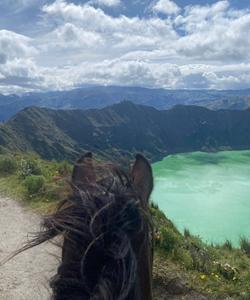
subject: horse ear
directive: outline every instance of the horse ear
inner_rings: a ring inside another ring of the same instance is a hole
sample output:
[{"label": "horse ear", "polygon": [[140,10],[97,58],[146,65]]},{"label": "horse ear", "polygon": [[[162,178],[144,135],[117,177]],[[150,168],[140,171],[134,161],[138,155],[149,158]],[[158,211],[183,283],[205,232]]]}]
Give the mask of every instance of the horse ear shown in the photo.
[{"label": "horse ear", "polygon": [[133,166],[132,171],[132,179],[134,183],[134,185],[137,191],[141,196],[144,203],[148,203],[149,198],[151,193],[153,189],[153,175],[151,166],[149,162],[143,155],[139,154],[136,155],[136,160]]},{"label": "horse ear", "polygon": [[96,177],[93,164],[92,154],[93,153],[89,152],[84,155],[81,156],[77,161],[74,166],[72,176],[72,182],[75,187],[79,188],[83,188],[89,185],[94,185],[96,181]]}]

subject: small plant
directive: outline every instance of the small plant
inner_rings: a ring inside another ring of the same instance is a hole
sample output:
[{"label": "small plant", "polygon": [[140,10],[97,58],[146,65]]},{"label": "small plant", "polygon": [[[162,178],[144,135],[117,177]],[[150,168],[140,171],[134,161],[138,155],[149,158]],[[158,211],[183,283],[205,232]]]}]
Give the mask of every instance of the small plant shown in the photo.
[{"label": "small plant", "polygon": [[4,147],[0,146],[0,153],[1,155],[6,154],[7,154],[7,151]]},{"label": "small plant", "polygon": [[250,240],[245,237],[241,237],[240,242],[240,246],[242,251],[248,255],[250,255]]},{"label": "small plant", "polygon": [[215,265],[218,273],[224,277],[224,278],[228,280],[232,280],[235,281],[239,279],[239,270],[237,268],[233,267],[229,264],[228,263],[222,264],[218,262],[214,262]]},{"label": "small plant", "polygon": [[206,246],[200,241],[199,237],[194,237],[193,236],[192,241],[189,242],[188,246],[189,252],[192,258],[193,262],[193,269],[202,272],[206,274],[210,273],[212,269],[212,265],[211,254]]},{"label": "small plant", "polygon": [[35,160],[31,159],[22,159],[20,163],[19,170],[19,174],[20,178],[24,179],[29,176],[34,175],[41,175],[42,173],[41,169],[37,162]]},{"label": "small plant", "polygon": [[158,204],[152,201],[151,203],[151,207],[155,209],[159,209],[159,208]]},{"label": "small plant", "polygon": [[13,157],[7,156],[3,156],[5,157],[0,158],[0,174],[7,175],[13,174],[16,170],[17,169],[17,165]]},{"label": "small plant", "polygon": [[45,178],[43,176],[37,175],[32,175],[28,177],[27,177],[24,182],[24,186],[25,186],[29,195],[32,196],[40,192],[41,192],[45,185]]},{"label": "small plant", "polygon": [[228,240],[225,240],[227,241],[223,244],[223,248],[226,249],[230,250],[230,252],[233,248],[232,242]]},{"label": "small plant", "polygon": [[63,176],[67,176],[72,171],[72,167],[71,166],[68,162],[64,160],[64,161],[59,162],[57,168],[57,172],[58,170],[59,175]]},{"label": "small plant", "polygon": [[190,231],[186,228],[184,230],[184,237],[186,238],[190,238],[191,236],[191,235]]},{"label": "small plant", "polygon": [[173,258],[177,261],[181,263],[187,270],[191,270],[193,267],[193,261],[191,256],[188,250],[181,247],[177,247],[179,248],[174,249],[173,254]]},{"label": "small plant", "polygon": [[51,182],[47,182],[49,183],[45,183],[45,185],[43,189],[44,190],[43,193],[47,200],[56,201],[65,199],[69,194],[70,192],[70,185],[65,184],[64,182],[59,183]]},{"label": "small plant", "polygon": [[163,249],[168,253],[169,253],[181,244],[181,240],[179,235],[175,231],[170,228],[166,228],[168,227],[161,229],[161,240],[160,244]]}]

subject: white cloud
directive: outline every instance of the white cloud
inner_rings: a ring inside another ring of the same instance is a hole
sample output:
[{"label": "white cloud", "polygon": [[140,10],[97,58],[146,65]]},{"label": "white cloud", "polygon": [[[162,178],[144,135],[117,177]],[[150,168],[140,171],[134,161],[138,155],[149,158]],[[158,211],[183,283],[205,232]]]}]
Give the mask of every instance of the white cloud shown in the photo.
[{"label": "white cloud", "polygon": [[180,74],[179,67],[173,64],[163,64],[160,68],[155,64],[142,61],[129,61],[117,59],[112,60],[105,60],[101,62],[83,62],[82,64],[75,66],[71,66],[64,68],[54,68],[52,73],[46,70],[48,80],[46,80],[47,84],[50,80],[50,86],[57,84],[56,89],[65,89],[79,86],[83,84],[99,84],[108,85],[113,84],[117,85],[159,87],[176,87],[179,79]]},{"label": "white cloud", "polygon": [[28,78],[32,79],[32,78],[36,77],[36,69],[35,65],[33,61],[29,59],[24,59],[16,58],[12,60],[5,63],[7,64],[1,65],[1,68],[0,66],[1,74],[5,77],[3,78],[13,77],[24,78]]},{"label": "white cloud", "polygon": [[234,11],[230,10],[228,1],[221,1],[209,6],[193,6],[186,8],[185,16],[178,16],[175,21],[176,25],[186,32],[185,36],[180,37],[176,45],[176,51],[182,56],[202,61],[218,61],[223,62],[238,61],[242,61],[250,58],[250,40],[245,37],[250,36],[250,13],[246,11],[244,14],[234,14]]},{"label": "white cloud", "polygon": [[9,11],[16,13],[20,12],[28,8],[37,6],[42,5],[47,2],[45,1],[47,0],[1,0],[0,3],[0,8],[3,8]]},{"label": "white cloud", "polygon": [[[240,89],[250,85],[250,64],[232,65],[221,67],[217,65],[206,65],[188,64],[180,65],[168,63],[160,64],[136,60],[124,60],[117,59],[113,60],[108,60],[97,63],[85,62],[77,66],[53,70],[53,79],[57,84],[57,88],[61,89],[79,86],[83,84],[123,85],[128,86],[140,86],[164,88],[176,89],[183,88],[189,88],[232,89]],[[61,79],[66,78],[70,74],[66,83]]]},{"label": "white cloud", "polygon": [[33,46],[33,40],[26,36],[15,33],[11,31],[4,30],[0,30],[0,91],[6,93],[10,90],[10,86],[13,88],[12,93],[15,92],[27,91],[34,88],[37,82],[37,88],[41,82],[41,77],[39,73],[39,69],[34,61],[34,57],[38,54],[38,50]]},{"label": "white cloud", "polygon": [[[78,33],[80,34],[74,34],[76,44],[80,45],[84,45],[83,40],[84,35],[92,33],[90,40],[94,41],[91,47],[97,46],[94,52],[98,57],[100,54],[103,60],[103,53],[105,53],[107,59],[121,56],[131,51],[143,49],[143,50],[150,51],[155,48],[158,48],[165,44],[165,40],[175,40],[177,35],[173,28],[172,24],[167,20],[162,20],[158,18],[144,19],[136,17],[132,18],[124,16],[115,17],[105,14],[103,10],[87,5],[76,5],[72,3],[68,4],[62,0],[58,0],[52,4],[44,6],[43,9],[48,19],[48,23],[51,23],[51,20],[56,20],[59,25],[54,31],[61,36],[62,28],[65,28],[65,24],[72,24],[67,26],[68,31]],[[50,40],[52,40],[54,44],[60,42],[60,38],[58,37]],[[71,44],[63,43],[70,48]],[[90,56],[93,56],[93,50]],[[85,51],[84,46],[82,51]]]},{"label": "white cloud", "polygon": [[174,14],[174,15],[179,13],[181,9],[180,8],[174,1],[168,0],[159,0],[152,8],[153,11],[157,13],[161,13],[163,14],[170,15]]},{"label": "white cloud", "polygon": [[89,5],[76,5],[72,3],[67,4],[64,0],[57,0],[52,4],[43,6],[43,12],[51,19],[56,20],[60,23],[70,22],[76,25],[80,26],[86,30],[90,30],[99,32],[103,34],[112,34],[118,32],[129,34],[148,35],[152,36],[157,35],[166,36],[170,34],[174,34],[172,26],[167,20],[162,20],[157,18],[149,19],[143,19],[136,17],[130,18],[126,16],[122,15],[119,17],[113,17],[104,13],[104,11],[99,8],[95,8]]},{"label": "white cloud", "polygon": [[96,48],[101,47],[104,42],[102,36],[99,34],[91,31],[87,31],[70,23],[67,23],[57,28],[46,36],[47,42],[45,46],[46,49],[50,49],[53,47],[57,48],[70,49],[74,49],[74,48],[78,49],[82,48],[83,49]]},{"label": "white cloud", "polygon": [[[67,89],[85,84],[109,84],[172,88],[237,88],[250,87],[250,40],[246,37],[250,36],[250,11],[234,9],[229,5],[229,1],[219,1],[211,5],[190,5],[181,10],[178,6],[174,9],[173,1],[162,1],[154,2],[154,7],[161,3],[165,8],[166,18],[154,14],[150,17],[130,17],[122,15],[115,17],[105,13],[100,7],[92,6],[88,3],[79,5],[63,0],[57,0],[42,7],[42,14],[44,18],[43,26],[44,32],[38,33],[34,39],[8,31],[0,31],[0,91],[9,91],[11,86],[18,91]],[[173,5],[171,10],[167,3]]]},{"label": "white cloud", "polygon": [[229,6],[229,1],[219,1],[214,4],[202,6],[198,5],[191,5],[186,7],[183,15],[180,15],[176,18],[175,23],[178,26],[182,26],[186,33],[191,33],[201,31],[208,26],[207,25],[213,26],[215,21],[221,21],[222,19],[229,20],[231,19],[230,15]]},{"label": "white cloud", "polygon": [[[121,55],[130,55],[136,51],[144,51],[148,59],[153,56],[161,60],[184,59],[200,61],[225,61],[240,60],[248,59],[250,54],[250,40],[245,37],[250,35],[250,13],[247,11],[239,11],[231,9],[228,1],[219,1],[212,5],[200,6],[198,5],[186,7],[183,14],[178,16],[172,20],[168,19],[163,20],[157,17],[149,18],[145,19],[136,17],[130,18],[125,16],[115,17],[105,14],[103,10],[86,5],[76,5],[72,3],[67,3],[63,0],[58,0],[50,5],[44,5],[43,10],[49,21],[55,20],[61,25],[56,29],[58,36],[58,40],[60,40],[60,31],[67,29],[67,32],[75,33],[75,44],[84,45],[81,36],[91,35],[90,39],[93,43],[100,41],[108,47],[106,53],[107,57]],[[223,35],[223,43],[220,41]],[[95,52],[100,52],[97,48]]]},{"label": "white cloud", "polygon": [[17,57],[30,56],[34,55],[38,52],[37,51],[31,44],[32,40],[29,38],[25,36],[15,33],[11,31],[4,30],[0,30],[0,64],[4,64],[9,59]]},{"label": "white cloud", "polygon": [[114,7],[118,6],[122,4],[120,0],[92,0],[88,2],[91,4],[96,4],[101,6]]}]

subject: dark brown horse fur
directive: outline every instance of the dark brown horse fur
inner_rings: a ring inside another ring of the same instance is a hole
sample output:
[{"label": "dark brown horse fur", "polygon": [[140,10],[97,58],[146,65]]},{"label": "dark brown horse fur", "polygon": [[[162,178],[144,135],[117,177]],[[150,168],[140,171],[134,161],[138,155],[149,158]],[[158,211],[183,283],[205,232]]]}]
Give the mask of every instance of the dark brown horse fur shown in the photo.
[{"label": "dark brown horse fur", "polygon": [[131,171],[126,172],[116,167],[112,164],[103,164],[93,161],[91,153],[87,153],[78,160],[74,168],[71,181],[72,195],[60,204],[56,212],[44,219],[43,229],[28,247],[38,245],[59,235],[63,235],[62,259],[56,275],[50,280],[53,293],[52,300],[82,300],[86,299],[97,300],[152,300],[152,229],[149,219],[148,200],[153,187],[153,180],[151,167],[147,160],[141,155],[137,155],[136,159]]}]

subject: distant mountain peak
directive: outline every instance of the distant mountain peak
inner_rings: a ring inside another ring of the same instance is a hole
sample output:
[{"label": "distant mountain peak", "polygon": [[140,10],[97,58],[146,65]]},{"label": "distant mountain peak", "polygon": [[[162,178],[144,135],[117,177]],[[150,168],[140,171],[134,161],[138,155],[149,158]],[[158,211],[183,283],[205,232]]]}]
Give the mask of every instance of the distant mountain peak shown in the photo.
[{"label": "distant mountain peak", "polygon": [[250,89],[235,91],[197,90],[177,90],[155,89],[136,87],[106,86],[91,86],[68,91],[41,93],[32,93],[19,96],[12,95],[8,96],[0,96],[0,121],[5,121],[24,108],[31,106],[45,107],[55,109],[90,109],[94,108],[98,109],[118,103],[128,101],[138,105],[144,105],[153,107],[159,110],[168,109],[177,105],[193,105],[205,107],[215,110],[222,109],[236,109],[241,110],[250,107]]}]

